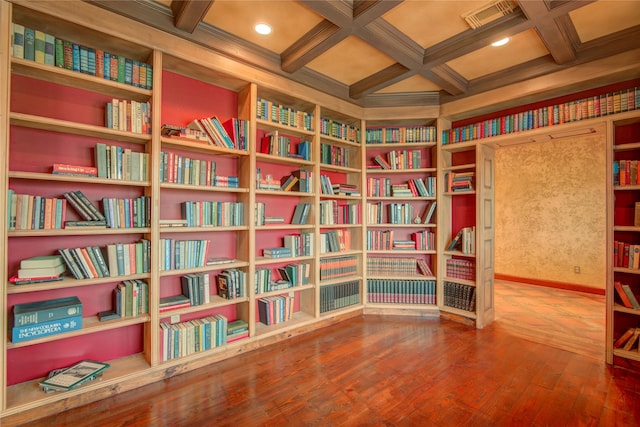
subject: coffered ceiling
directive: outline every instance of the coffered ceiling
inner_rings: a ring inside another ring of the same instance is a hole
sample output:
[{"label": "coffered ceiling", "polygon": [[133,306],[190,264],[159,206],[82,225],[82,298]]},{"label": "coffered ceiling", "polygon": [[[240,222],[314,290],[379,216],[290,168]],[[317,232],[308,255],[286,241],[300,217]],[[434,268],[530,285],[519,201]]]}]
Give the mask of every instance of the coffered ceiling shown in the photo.
[{"label": "coffered ceiling", "polygon": [[[550,75],[548,85],[553,88],[552,74],[573,67],[587,67],[603,59],[625,53],[640,54],[640,0],[563,1],[557,0],[501,0],[501,5],[513,9],[474,29],[463,17],[468,13],[478,11],[491,4],[494,0],[353,0],[320,1],[316,0],[214,0],[163,0],[139,1],[89,1],[99,6],[200,44],[240,61],[275,73],[364,107],[437,105],[463,99],[508,85]],[[274,31],[269,35],[259,35],[253,30],[256,23],[268,23]],[[494,48],[491,43],[505,37],[511,38],[508,44]],[[624,77],[640,77],[639,69]],[[608,73],[598,72],[599,80]]]}]

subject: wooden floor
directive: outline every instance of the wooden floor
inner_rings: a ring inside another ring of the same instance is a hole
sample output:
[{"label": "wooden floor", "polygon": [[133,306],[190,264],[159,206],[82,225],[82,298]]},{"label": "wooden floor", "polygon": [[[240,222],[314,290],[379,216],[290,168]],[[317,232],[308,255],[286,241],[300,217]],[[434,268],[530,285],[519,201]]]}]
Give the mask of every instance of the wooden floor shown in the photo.
[{"label": "wooden floor", "polygon": [[[497,321],[481,331],[449,320],[428,320],[410,317],[365,316],[346,321],[328,331],[320,330],[179,376],[51,417],[31,422],[28,426],[406,426],[640,426],[640,375],[624,369],[606,366],[602,352],[591,349],[582,355],[573,348],[562,349],[563,340],[553,340],[548,344],[513,333],[520,315],[511,308],[497,312]],[[536,290],[507,283],[500,285],[495,300],[514,292],[532,292]],[[529,299],[529,316],[539,313],[548,320],[551,310],[533,310]],[[552,320],[543,329],[543,335],[551,336]],[[11,425],[9,417],[2,425]],[[589,319],[595,325],[601,320]]]}]

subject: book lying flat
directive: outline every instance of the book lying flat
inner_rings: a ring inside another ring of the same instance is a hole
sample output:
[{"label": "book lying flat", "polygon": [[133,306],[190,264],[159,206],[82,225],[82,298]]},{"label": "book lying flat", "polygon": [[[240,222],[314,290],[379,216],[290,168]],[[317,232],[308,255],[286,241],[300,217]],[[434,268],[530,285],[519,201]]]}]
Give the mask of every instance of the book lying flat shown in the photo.
[{"label": "book lying flat", "polygon": [[95,361],[84,360],[48,378],[40,383],[40,386],[62,391],[66,390],[70,390],[89,380],[94,378],[100,373],[110,366],[109,364]]}]

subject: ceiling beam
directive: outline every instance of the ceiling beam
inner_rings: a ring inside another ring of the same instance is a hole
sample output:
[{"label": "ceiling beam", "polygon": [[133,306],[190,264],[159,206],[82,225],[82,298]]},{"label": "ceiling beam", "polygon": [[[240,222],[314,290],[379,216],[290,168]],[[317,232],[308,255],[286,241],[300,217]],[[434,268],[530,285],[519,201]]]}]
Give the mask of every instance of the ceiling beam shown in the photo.
[{"label": "ceiling beam", "polygon": [[171,3],[171,7],[174,17],[174,23],[175,27],[192,34],[198,25],[204,18],[206,14],[212,5],[214,1],[202,0],[195,1],[191,0],[173,0]]},{"label": "ceiling beam", "polygon": [[359,99],[365,96],[373,93],[383,88],[416,74],[416,70],[410,70],[400,64],[396,63],[351,85],[349,91],[350,98]]},{"label": "ceiling beam", "polygon": [[563,64],[575,60],[575,52],[574,47],[571,42],[571,38],[563,26],[558,23],[555,19],[548,17],[549,10],[545,0],[520,1],[520,7],[528,18],[534,25],[537,32],[545,46],[552,56],[557,64]]},{"label": "ceiling beam", "polygon": [[354,1],[353,12],[353,20],[356,25],[360,26],[364,26],[376,20],[402,2],[404,0],[359,0]]},{"label": "ceiling beam", "polygon": [[464,93],[467,91],[468,81],[458,73],[445,64],[441,64],[428,69],[424,68],[420,70],[419,74],[437,85],[447,92],[452,95],[459,95]]},{"label": "ceiling beam", "polygon": [[317,57],[349,36],[351,32],[350,29],[341,28],[329,21],[325,19],[299,39],[281,54],[281,67],[283,71],[291,73],[300,69]]},{"label": "ceiling beam", "polygon": [[339,27],[345,28],[351,26],[353,22],[353,9],[351,3],[345,0],[333,1],[303,0],[299,0],[299,2]]}]

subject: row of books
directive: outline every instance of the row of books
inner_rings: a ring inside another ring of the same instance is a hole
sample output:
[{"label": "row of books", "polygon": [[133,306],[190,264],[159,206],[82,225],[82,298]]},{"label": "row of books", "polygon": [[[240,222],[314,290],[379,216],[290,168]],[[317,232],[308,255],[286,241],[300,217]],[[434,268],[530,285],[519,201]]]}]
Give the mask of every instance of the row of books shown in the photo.
[{"label": "row of books", "polygon": [[614,281],[614,287],[620,300],[625,307],[637,310],[640,310],[640,303],[630,285],[623,283],[619,281]]},{"label": "row of books", "polygon": [[133,150],[114,145],[107,145],[103,143],[97,143],[94,150],[95,163],[97,171],[97,177],[108,179],[132,181],[143,182],[148,180],[149,160],[149,153],[133,151]]},{"label": "row of books", "polygon": [[324,231],[320,233],[320,254],[350,250],[352,246],[352,234],[350,230],[339,229],[341,230],[336,230]]},{"label": "row of books", "polygon": [[[416,209],[411,203],[390,203],[386,204],[382,202],[378,202],[374,203],[367,203],[367,224],[382,224],[386,223],[391,224],[411,224],[418,223],[417,219]],[[385,210],[387,214],[385,219]]]},{"label": "row of books", "polygon": [[413,126],[411,127],[385,127],[375,128],[371,127],[366,129],[366,144],[382,144],[405,143],[412,143],[435,142],[437,138],[436,126]]},{"label": "row of books", "polygon": [[360,302],[360,281],[350,281],[342,283],[322,286],[320,288],[320,300],[319,304],[321,313],[325,313],[346,307],[359,304]]},{"label": "row of books", "polygon": [[442,145],[463,142],[556,125],[630,111],[640,108],[640,87],[627,89],[586,98],[525,111],[487,120],[481,122],[442,131]]},{"label": "row of books", "polygon": [[321,200],[319,205],[320,221],[320,225],[349,224],[361,224],[361,204],[341,204],[336,200]]},{"label": "row of books", "polygon": [[259,321],[266,325],[270,325],[282,323],[292,319],[294,310],[294,303],[295,299],[293,296],[285,295],[278,295],[261,298],[257,300],[258,308]]},{"label": "row of books", "polygon": [[313,131],[314,115],[303,111],[299,111],[289,107],[275,103],[271,101],[260,98],[258,98],[256,114],[258,119],[280,124],[307,131]]},{"label": "row of books", "polygon": [[392,178],[367,178],[367,197],[397,197],[401,198],[422,197],[435,197],[436,186],[436,177],[428,177],[424,178],[411,178],[405,183],[392,183]]},{"label": "row of books", "polygon": [[241,298],[246,296],[246,272],[238,269],[225,269],[217,275],[218,291],[218,296],[224,299],[231,300]]},{"label": "row of books", "polygon": [[113,100],[108,102],[105,107],[105,127],[116,130],[130,132],[140,134],[151,134],[151,107],[149,102],[143,102],[132,100],[122,100],[114,98]]},{"label": "row of books", "polygon": [[65,198],[61,197],[52,197],[50,198],[25,194],[16,194],[13,189],[8,189],[7,194],[7,206],[8,230],[19,230],[60,229],[64,228],[66,217],[66,208],[67,202]]},{"label": "row of books", "polygon": [[149,196],[142,196],[135,198],[113,198],[103,197],[102,204],[107,228],[131,228],[150,227],[151,205]]},{"label": "row of books", "polygon": [[631,244],[626,242],[615,240],[613,243],[613,247],[614,267],[619,267],[623,268],[636,269],[640,269],[640,244]]},{"label": "row of books", "polygon": [[[308,161],[311,159],[311,141],[301,141],[296,144],[293,142],[291,137],[282,135],[277,131],[268,132],[260,139],[260,153],[284,157],[288,157],[297,158]],[[293,149],[294,145],[295,145],[295,153]]]},{"label": "row of books", "polygon": [[446,260],[446,276],[452,278],[457,278],[466,280],[475,281],[476,271],[475,262],[471,260],[454,258],[450,258]]},{"label": "row of books", "polygon": [[160,351],[162,361],[176,359],[224,345],[227,343],[227,339],[228,319],[222,314],[217,314],[203,318],[171,324],[166,322],[160,322],[160,342],[161,346]]},{"label": "row of books", "polygon": [[314,233],[309,232],[305,232],[298,235],[287,235],[283,236],[283,244],[285,248],[289,250],[290,256],[294,257],[307,256],[313,256],[314,240]]},{"label": "row of books", "polygon": [[634,350],[634,346],[636,347],[638,352],[640,352],[640,327],[631,327],[617,339],[614,343],[614,348],[620,348],[626,351],[630,351]]},{"label": "row of books", "polygon": [[395,150],[386,153],[386,155],[380,154],[376,155],[373,159],[374,164],[367,166],[368,169],[399,170],[409,170],[422,168],[422,155],[421,150]]},{"label": "row of books", "polygon": [[367,230],[366,241],[366,250],[434,250],[435,246],[435,233],[429,230],[425,230],[411,233],[410,239],[402,239],[396,238],[394,230]]},{"label": "row of books", "polygon": [[640,174],[638,174],[638,160],[613,160],[613,175],[614,185],[619,186],[636,185],[640,185]]},{"label": "row of books", "polygon": [[435,250],[435,241],[436,237],[434,232],[430,230],[421,230],[423,231],[415,232],[411,233],[411,238],[415,243],[415,249],[420,251],[431,250]]},{"label": "row of books", "polygon": [[367,258],[367,272],[369,275],[380,276],[417,276],[418,274],[428,276],[434,276],[430,268],[424,259],[411,257],[391,257],[369,256]]},{"label": "row of books", "polygon": [[181,211],[183,219],[186,219],[186,227],[235,226],[240,226],[244,225],[244,204],[239,202],[221,201],[186,201],[181,203]]},{"label": "row of books", "polygon": [[475,254],[475,226],[467,226],[469,227],[464,227],[459,230],[449,243],[446,248],[447,251],[451,251],[458,250],[465,254]]},{"label": "row of books", "polygon": [[100,49],[83,45],[56,37],[51,34],[13,22],[12,53],[14,57],[78,72],[150,90],[152,86],[152,66],[146,63]]},{"label": "row of books", "polygon": [[160,253],[160,270],[163,271],[193,268],[204,267],[208,257],[209,248],[211,243],[209,240],[196,239],[190,240],[179,240],[162,238],[159,245]]},{"label": "row of books", "polygon": [[320,134],[326,136],[350,142],[360,143],[360,129],[352,125],[325,118],[320,118]]},{"label": "row of books", "polygon": [[248,150],[248,143],[249,125],[248,121],[236,118],[231,118],[223,123],[217,116],[198,118],[191,121],[187,126],[187,128],[196,130],[207,135],[207,142],[211,145],[226,148],[244,151]]},{"label": "row of books", "polygon": [[436,304],[436,284],[435,280],[413,280],[393,279],[367,279],[367,302],[372,303],[421,304]]},{"label": "row of books", "polygon": [[359,196],[360,192],[355,184],[342,183],[334,184],[331,181],[330,177],[327,175],[321,175],[321,193],[324,195],[334,195]]},{"label": "row of books", "polygon": [[475,172],[447,172],[444,174],[445,184],[445,192],[465,192],[474,190],[474,182]]},{"label": "row of books", "polygon": [[166,152],[162,151],[160,157],[160,182],[167,183],[181,184],[199,186],[209,186],[238,187],[238,178],[231,176],[220,176],[216,174],[216,162],[211,160],[190,158],[171,152]]},{"label": "row of books", "polygon": [[[186,297],[188,302],[188,306],[197,306],[210,303],[211,299],[211,286],[209,273],[195,273],[191,274],[187,274],[180,277],[182,295]],[[179,308],[174,306],[173,308]]]},{"label": "row of books", "polygon": [[326,280],[349,276],[357,274],[358,270],[358,258],[354,255],[346,255],[342,256],[320,259],[320,280]]},{"label": "row of books", "polygon": [[[266,216],[266,205],[262,202],[255,202],[255,226],[261,226],[273,224],[284,224],[286,219],[282,216]],[[289,224],[306,224],[312,205],[309,203],[300,203],[295,206],[293,214]]]},{"label": "row of books", "polygon": [[101,312],[98,316],[101,321],[110,320],[114,318],[140,316],[149,312],[149,287],[147,282],[138,279],[133,280],[126,280],[119,284],[114,289],[114,308],[113,315],[110,315],[109,312]]},{"label": "row of books", "polygon": [[62,248],[58,250],[68,269],[76,279],[87,279],[122,276],[137,274],[144,274],[150,272],[150,244],[148,240],[144,239],[137,242],[108,244],[106,248],[106,259],[100,246],[90,246],[74,248]]},{"label": "row of books", "polygon": [[17,343],[59,334],[81,329],[83,308],[82,302],[75,296],[67,297],[16,304],[13,307],[13,314],[11,320],[11,342]]},{"label": "row of books", "polygon": [[467,285],[453,282],[445,281],[443,289],[443,301],[444,305],[455,308],[471,312],[475,312],[476,298],[476,290],[475,286]]},{"label": "row of books", "polygon": [[210,144],[211,142],[206,132],[199,130],[172,124],[166,124],[166,123],[161,126],[161,136],[166,137],[173,139],[180,139],[187,140],[191,142],[199,142],[206,143]]},{"label": "row of books", "polygon": [[345,167],[350,167],[350,157],[352,149],[345,147],[323,143],[320,146],[320,163],[327,165],[331,165]]},{"label": "row of books", "polygon": [[260,294],[305,285],[309,283],[310,269],[310,264],[303,263],[301,264],[288,264],[282,267],[276,269],[280,275],[280,279],[273,277],[272,270],[267,268],[257,268],[255,272],[255,293]]}]

